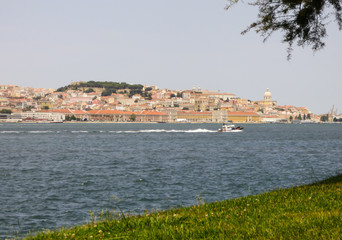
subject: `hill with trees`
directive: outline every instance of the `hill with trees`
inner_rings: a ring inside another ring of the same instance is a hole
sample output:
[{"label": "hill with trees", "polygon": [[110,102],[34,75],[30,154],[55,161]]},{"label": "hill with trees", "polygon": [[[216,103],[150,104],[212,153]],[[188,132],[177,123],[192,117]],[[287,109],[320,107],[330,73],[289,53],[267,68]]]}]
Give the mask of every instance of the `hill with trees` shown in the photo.
[{"label": "hill with trees", "polygon": [[57,89],[58,92],[64,92],[68,90],[80,90],[88,93],[91,92],[95,92],[94,88],[95,89],[102,89],[102,91],[101,95],[104,96],[109,96],[113,93],[121,93],[126,94],[130,97],[131,97],[136,94],[140,94],[141,96],[147,98],[148,100],[151,96],[151,94],[147,92],[152,89],[147,88],[144,92],[143,87],[143,85],[139,84],[130,84],[123,82],[117,82],[97,81],[90,81],[86,82],[81,82],[73,83],[71,84]]}]

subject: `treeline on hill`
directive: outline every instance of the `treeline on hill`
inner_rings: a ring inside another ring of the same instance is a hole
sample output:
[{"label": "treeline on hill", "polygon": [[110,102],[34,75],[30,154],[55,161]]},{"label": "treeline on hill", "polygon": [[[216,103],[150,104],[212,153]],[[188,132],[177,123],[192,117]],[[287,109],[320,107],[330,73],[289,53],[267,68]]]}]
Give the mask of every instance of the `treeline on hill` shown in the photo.
[{"label": "treeline on hill", "polygon": [[101,94],[103,96],[109,96],[113,93],[117,93],[121,89],[120,93],[122,93],[126,94],[130,97],[131,97],[136,94],[140,94],[143,97],[147,99],[151,99],[151,93],[147,92],[151,90],[151,88],[146,88],[145,92],[144,90],[143,92],[143,85],[139,84],[130,84],[123,82],[92,81],[87,81],[89,82],[80,82],[76,84],[71,84],[67,86],[63,87],[57,89],[58,92],[64,92],[68,90],[85,90],[83,91],[89,93],[94,91],[95,90],[91,88],[102,88],[104,89]]}]

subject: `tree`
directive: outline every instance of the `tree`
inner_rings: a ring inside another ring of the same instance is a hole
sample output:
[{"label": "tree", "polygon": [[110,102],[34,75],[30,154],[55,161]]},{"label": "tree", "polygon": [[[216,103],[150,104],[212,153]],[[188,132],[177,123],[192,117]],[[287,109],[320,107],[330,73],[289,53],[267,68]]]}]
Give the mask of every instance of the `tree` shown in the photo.
[{"label": "tree", "polygon": [[94,92],[96,91],[92,88],[89,88],[83,92],[88,93]]},{"label": "tree", "polygon": [[132,122],[136,121],[136,114],[131,114],[129,118],[131,122],[132,120]]},{"label": "tree", "polygon": [[75,120],[80,121],[81,119],[80,118],[76,118],[75,115],[69,116],[71,115],[66,115],[65,118],[66,121],[74,121]]},{"label": "tree", "polygon": [[327,115],[323,115],[320,117],[320,121],[325,122],[327,122],[329,118],[328,113]]},{"label": "tree", "polygon": [[12,112],[12,110],[8,109],[2,109],[0,112],[1,113],[7,114],[11,114]]},{"label": "tree", "polygon": [[[327,36],[326,25],[330,22],[333,14],[339,29],[342,30],[342,0],[286,0],[256,0],[249,5],[258,7],[259,13],[256,21],[250,24],[241,34],[244,34],[253,29],[263,37],[265,42],[271,35],[271,34],[277,31],[283,32],[283,36],[282,41],[288,44],[288,59],[290,59],[294,43],[301,47],[310,46],[314,52],[321,49],[325,46],[323,39]],[[229,4],[225,7],[228,9],[240,0],[228,0]]]}]

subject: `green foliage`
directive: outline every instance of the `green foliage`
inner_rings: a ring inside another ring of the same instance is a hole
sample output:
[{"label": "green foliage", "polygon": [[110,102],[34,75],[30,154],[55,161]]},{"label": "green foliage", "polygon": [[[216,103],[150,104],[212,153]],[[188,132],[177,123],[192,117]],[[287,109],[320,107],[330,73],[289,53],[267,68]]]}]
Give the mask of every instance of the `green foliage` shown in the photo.
[{"label": "green foliage", "polygon": [[98,219],[91,212],[91,220],[85,225],[73,227],[69,229],[61,229],[54,231],[47,231],[38,233],[34,236],[26,239],[161,239],[311,239],[341,239],[342,233],[341,223],[342,219],[342,174],[317,183],[286,189],[279,189],[268,193],[223,201],[210,203],[204,203],[201,198],[197,196],[197,205],[191,207],[172,209],[165,211],[146,211],[143,215],[125,214],[120,211],[104,211],[99,214]]},{"label": "green foliage", "polygon": [[320,117],[320,121],[325,122],[327,122],[329,119],[328,113],[327,115],[323,115]]},{"label": "green foliage", "polygon": [[101,94],[101,96],[109,96],[113,93],[116,93],[116,90],[114,89],[105,89]]},{"label": "green foliage", "polygon": [[[342,4],[341,0],[308,0],[304,1],[298,0],[284,0],[280,1],[264,0],[254,0],[251,4],[259,9],[258,17],[256,21],[250,24],[248,28],[241,33],[244,34],[252,29],[261,34],[265,42],[272,33],[277,31],[283,33],[283,42],[288,44],[288,58],[291,57],[292,48],[295,42],[299,46],[311,46],[314,52],[321,49],[325,46],[323,40],[327,35],[326,28],[326,24],[329,23],[333,15],[337,24],[338,24],[339,30],[342,30]],[[229,4],[226,8],[229,9],[232,5],[236,4],[239,0],[228,0]]]},{"label": "green foliage", "polygon": [[302,118],[301,114],[298,115],[294,118],[297,120],[302,120]]},{"label": "green foliage", "polygon": [[1,113],[7,114],[11,114],[12,112],[12,110],[8,109],[2,109],[0,112]]},{"label": "green foliage", "polygon": [[89,88],[83,92],[89,93],[90,92],[95,92],[93,88],[100,88],[104,89],[101,94],[101,96],[109,96],[113,94],[114,93],[118,93],[118,92],[122,93],[127,94],[127,96],[131,98],[134,95],[138,94],[148,100],[152,100],[152,93],[150,92],[152,89],[151,87],[147,88],[143,92],[143,85],[139,84],[128,84],[124,82],[118,83],[120,82],[109,82],[94,81],[90,81],[86,82],[80,82],[76,84],[72,84],[64,87],[58,88],[57,91],[62,92],[69,90],[80,90],[85,88]]},{"label": "green foliage", "polygon": [[69,116],[71,115],[66,115],[65,118],[66,121],[74,121],[78,119],[74,116],[75,115]]},{"label": "green foliage", "polygon": [[93,88],[89,88],[83,92],[88,93],[95,92]]},{"label": "green foliage", "polygon": [[172,98],[176,97],[176,95],[172,93],[170,96],[170,98]]},{"label": "green foliage", "polygon": [[112,92],[115,92],[120,89],[129,89],[135,91],[140,90],[140,92],[143,88],[143,85],[139,84],[128,84],[124,82],[119,83],[119,82],[96,81],[95,81],[90,81],[86,82],[80,82],[76,84],[72,84],[64,87],[58,88],[57,91],[63,92],[70,89],[75,90],[81,89],[84,88],[103,88],[106,90],[111,89]]},{"label": "green foliage", "polygon": [[145,98],[147,100],[152,100],[152,93],[148,92],[145,90],[145,91],[141,93],[141,96]]},{"label": "green foliage", "polygon": [[136,120],[136,116],[137,118],[136,114],[131,114],[129,118],[131,120],[129,121],[135,122]]}]

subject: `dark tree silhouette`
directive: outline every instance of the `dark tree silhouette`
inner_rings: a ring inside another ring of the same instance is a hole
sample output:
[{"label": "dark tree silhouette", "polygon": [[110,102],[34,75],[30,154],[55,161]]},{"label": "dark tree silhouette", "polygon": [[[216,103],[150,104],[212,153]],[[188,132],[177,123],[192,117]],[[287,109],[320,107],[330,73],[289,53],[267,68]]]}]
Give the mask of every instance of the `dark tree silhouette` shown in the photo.
[{"label": "dark tree silhouette", "polygon": [[[338,26],[339,30],[342,30],[342,0],[257,0],[248,4],[258,7],[259,13],[256,21],[250,24],[242,33],[243,34],[253,29],[263,37],[265,42],[270,37],[273,32],[279,31],[283,32],[283,36],[282,41],[288,44],[288,59],[290,59],[294,43],[302,47],[311,46],[314,52],[325,47],[323,40],[327,35],[326,26],[331,20],[335,20]],[[225,7],[228,9],[240,0],[228,0],[229,4]]]}]

